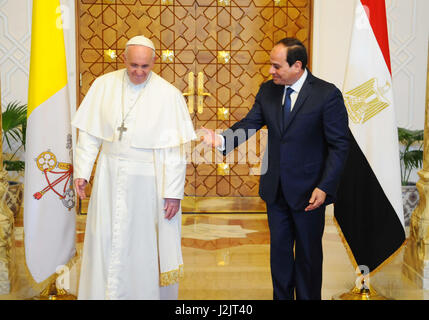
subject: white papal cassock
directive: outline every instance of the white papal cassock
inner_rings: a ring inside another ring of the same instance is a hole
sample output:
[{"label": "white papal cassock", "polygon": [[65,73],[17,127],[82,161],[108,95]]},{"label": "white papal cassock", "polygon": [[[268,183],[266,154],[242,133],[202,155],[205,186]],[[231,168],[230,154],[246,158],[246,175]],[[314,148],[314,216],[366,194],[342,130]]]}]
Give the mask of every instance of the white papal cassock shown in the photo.
[{"label": "white papal cassock", "polygon": [[[79,139],[76,147],[74,177],[89,179],[100,146],[101,150],[98,160],[88,211],[78,295],[78,299],[160,299],[163,285],[177,290],[176,284],[183,271],[180,236],[181,224],[181,209],[171,221],[164,218],[164,198],[183,199],[186,167],[185,144],[196,138],[183,95],[175,87],[152,72],[144,84],[134,85],[128,78],[126,70],[122,69],[102,76],[95,80],[72,121],[72,125],[79,129]],[[117,129],[124,119],[126,130],[119,141],[120,133]]]}]

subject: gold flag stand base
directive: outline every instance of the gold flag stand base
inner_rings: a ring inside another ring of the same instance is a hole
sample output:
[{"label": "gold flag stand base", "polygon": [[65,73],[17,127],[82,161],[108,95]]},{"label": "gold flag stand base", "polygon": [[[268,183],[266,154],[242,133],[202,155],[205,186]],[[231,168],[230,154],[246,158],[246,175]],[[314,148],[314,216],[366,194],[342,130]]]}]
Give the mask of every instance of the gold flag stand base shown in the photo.
[{"label": "gold flag stand base", "polygon": [[77,297],[73,295],[68,293],[66,290],[62,289],[58,289],[56,285],[56,279],[54,279],[40,294],[39,296],[31,298],[33,299],[31,300],[75,300],[78,298]]},{"label": "gold flag stand base", "polygon": [[393,300],[380,295],[370,286],[369,287],[363,286],[359,288],[355,286],[353,289],[348,292],[340,294],[334,295],[331,300]]}]

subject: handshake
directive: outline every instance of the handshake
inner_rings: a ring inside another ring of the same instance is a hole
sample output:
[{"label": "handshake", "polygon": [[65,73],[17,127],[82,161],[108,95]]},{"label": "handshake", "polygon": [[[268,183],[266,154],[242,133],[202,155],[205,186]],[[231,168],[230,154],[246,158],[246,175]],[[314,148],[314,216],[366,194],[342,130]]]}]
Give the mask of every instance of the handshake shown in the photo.
[{"label": "handshake", "polygon": [[210,146],[216,148],[222,146],[223,138],[223,137],[215,133],[213,130],[202,127],[201,128],[203,134],[200,138],[200,142],[201,141],[208,146]]}]

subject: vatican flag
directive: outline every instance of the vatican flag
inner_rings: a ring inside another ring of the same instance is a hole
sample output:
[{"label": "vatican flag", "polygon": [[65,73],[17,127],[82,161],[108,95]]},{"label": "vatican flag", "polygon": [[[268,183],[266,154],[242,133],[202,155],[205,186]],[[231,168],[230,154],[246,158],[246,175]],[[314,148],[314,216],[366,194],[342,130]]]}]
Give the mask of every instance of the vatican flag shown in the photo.
[{"label": "vatican flag", "polygon": [[24,203],[24,226],[25,254],[27,266],[34,280],[39,283],[48,278],[68,263],[75,253],[75,230],[74,191],[72,187],[72,143],[64,37],[63,33],[59,0],[35,0],[33,3],[28,108],[27,119],[25,180]]},{"label": "vatican flag", "polygon": [[351,139],[350,149],[334,208],[334,213],[355,264],[372,273],[397,252],[405,240],[405,232],[402,202],[398,139],[392,88],[392,82],[385,2],[384,0],[358,0],[356,9],[348,63],[343,91],[344,100],[348,110]]}]

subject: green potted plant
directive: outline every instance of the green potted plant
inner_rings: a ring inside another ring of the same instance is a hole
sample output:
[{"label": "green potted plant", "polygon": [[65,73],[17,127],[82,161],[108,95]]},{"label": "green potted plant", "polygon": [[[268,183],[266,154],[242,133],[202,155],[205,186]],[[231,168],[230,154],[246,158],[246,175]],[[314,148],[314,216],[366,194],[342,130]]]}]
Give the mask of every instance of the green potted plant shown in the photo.
[{"label": "green potted plant", "polygon": [[419,200],[419,195],[416,186],[416,182],[410,182],[410,175],[413,169],[418,169],[422,167],[423,159],[423,150],[424,130],[410,130],[403,128],[398,128],[398,138],[400,145],[400,158],[401,172],[402,194],[404,211],[405,225],[409,225],[410,218],[413,211],[417,205]]},{"label": "green potted plant", "polygon": [[[25,144],[27,121],[27,105],[16,102],[12,102],[7,104],[5,109],[2,113],[3,146],[3,165],[6,171],[10,172],[14,171],[19,173],[25,170],[25,162],[17,158],[18,151],[25,150]],[[6,202],[16,216],[19,212],[21,205],[23,193],[23,184],[16,181],[9,181],[9,188],[6,197]],[[9,148],[8,153],[4,153],[5,146]]]}]

